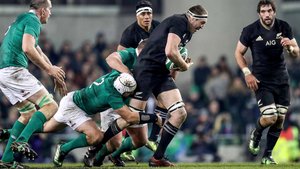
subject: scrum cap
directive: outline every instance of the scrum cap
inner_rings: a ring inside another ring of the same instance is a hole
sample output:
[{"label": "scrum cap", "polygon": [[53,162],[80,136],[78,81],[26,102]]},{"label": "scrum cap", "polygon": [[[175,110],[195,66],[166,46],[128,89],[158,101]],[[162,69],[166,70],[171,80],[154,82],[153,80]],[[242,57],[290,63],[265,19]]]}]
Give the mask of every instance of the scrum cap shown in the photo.
[{"label": "scrum cap", "polygon": [[113,84],[114,88],[122,95],[126,92],[133,92],[136,88],[137,85],[135,79],[128,73],[121,73],[115,80]]}]

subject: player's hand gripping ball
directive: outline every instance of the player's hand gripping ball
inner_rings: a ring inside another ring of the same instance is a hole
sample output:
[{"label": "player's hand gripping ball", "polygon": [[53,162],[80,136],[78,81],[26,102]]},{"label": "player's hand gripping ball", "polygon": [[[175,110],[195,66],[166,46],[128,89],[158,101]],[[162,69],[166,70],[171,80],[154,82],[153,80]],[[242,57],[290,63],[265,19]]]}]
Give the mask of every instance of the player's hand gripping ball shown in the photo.
[{"label": "player's hand gripping ball", "polygon": [[[186,61],[188,57],[188,51],[186,47],[179,47],[179,51],[181,55],[181,57],[184,58],[182,59]],[[168,57],[166,61],[166,66],[168,70],[175,69],[175,70],[178,69],[178,65],[177,67]]]}]

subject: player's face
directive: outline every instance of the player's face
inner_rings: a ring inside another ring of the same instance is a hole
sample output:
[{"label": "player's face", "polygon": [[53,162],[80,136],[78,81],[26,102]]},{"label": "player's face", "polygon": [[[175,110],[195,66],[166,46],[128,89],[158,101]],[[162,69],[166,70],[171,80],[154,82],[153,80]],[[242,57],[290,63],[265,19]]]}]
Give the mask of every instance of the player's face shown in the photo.
[{"label": "player's face", "polygon": [[137,15],[137,21],[140,26],[144,28],[146,27],[150,27],[151,26],[152,18],[152,12],[142,12],[141,14]]},{"label": "player's face", "polygon": [[191,22],[191,26],[190,31],[192,33],[194,33],[201,29],[203,29],[204,25],[205,25],[207,21],[206,17],[205,19],[197,19],[193,18]]},{"label": "player's face", "polygon": [[265,5],[260,7],[259,17],[262,23],[267,26],[271,26],[273,24],[276,14],[274,10],[273,10],[271,5]]},{"label": "player's face", "polygon": [[42,24],[46,24],[47,23],[49,18],[51,14],[51,11],[52,5],[50,0],[48,1],[49,5],[50,6],[41,9],[42,14],[41,17],[41,22]]}]

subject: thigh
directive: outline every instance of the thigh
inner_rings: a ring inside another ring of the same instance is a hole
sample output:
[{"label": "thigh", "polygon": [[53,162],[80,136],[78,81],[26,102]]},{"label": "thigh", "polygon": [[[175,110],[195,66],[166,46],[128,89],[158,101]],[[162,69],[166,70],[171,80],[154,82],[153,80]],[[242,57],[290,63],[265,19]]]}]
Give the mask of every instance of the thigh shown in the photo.
[{"label": "thigh", "polygon": [[86,121],[91,120],[91,118],[81,109],[73,102],[73,96],[74,92],[70,92],[72,93],[69,93],[61,99],[60,105],[57,112],[55,114],[53,118],[58,122],[60,123],[64,123],[71,127],[74,130]]},{"label": "thigh", "polygon": [[258,89],[255,93],[255,94],[257,101],[258,107],[260,108],[273,104],[275,104],[274,95],[272,91],[269,86],[261,85],[261,83]]},{"label": "thigh", "polygon": [[78,132],[86,134],[88,136],[95,136],[95,133],[102,133],[94,120],[90,119],[80,124],[75,130]]},{"label": "thigh", "polygon": [[65,123],[61,123],[55,120],[56,119],[52,117],[51,119],[44,124],[43,131],[45,133],[57,132],[62,130],[63,129],[67,126]]},{"label": "thigh", "polygon": [[163,92],[158,95],[157,99],[162,105],[168,109],[171,106],[178,102],[182,102],[182,98],[179,90],[177,89],[173,89],[171,90],[170,90]]},{"label": "thigh", "polygon": [[289,85],[281,85],[281,86],[274,88],[274,90],[276,94],[274,97],[275,103],[276,105],[289,106],[290,104],[290,89]]}]

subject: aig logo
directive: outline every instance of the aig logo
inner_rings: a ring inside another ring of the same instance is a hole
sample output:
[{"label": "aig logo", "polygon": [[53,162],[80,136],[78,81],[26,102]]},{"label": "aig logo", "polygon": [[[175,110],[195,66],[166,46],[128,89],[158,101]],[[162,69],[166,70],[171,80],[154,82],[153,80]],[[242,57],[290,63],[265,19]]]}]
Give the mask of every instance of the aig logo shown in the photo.
[{"label": "aig logo", "polygon": [[268,40],[270,41],[266,41],[266,45],[264,46],[272,46],[276,45],[276,41],[274,40]]}]

